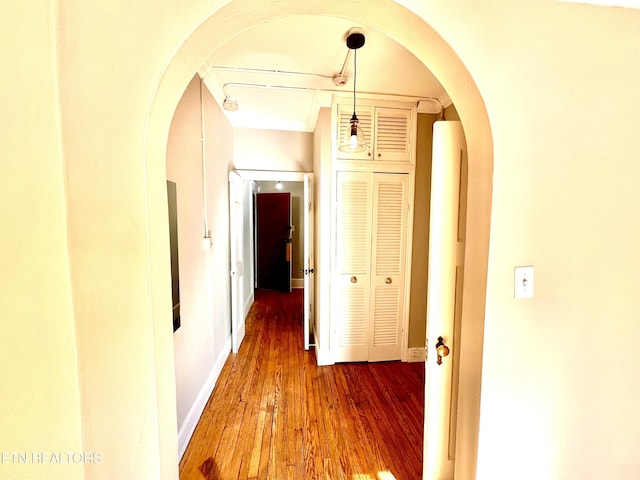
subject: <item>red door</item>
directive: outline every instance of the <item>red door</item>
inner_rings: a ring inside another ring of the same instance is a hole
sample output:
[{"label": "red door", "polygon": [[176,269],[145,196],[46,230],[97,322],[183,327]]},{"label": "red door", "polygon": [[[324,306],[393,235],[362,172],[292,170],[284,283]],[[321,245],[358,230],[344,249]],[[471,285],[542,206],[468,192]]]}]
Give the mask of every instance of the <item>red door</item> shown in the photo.
[{"label": "red door", "polygon": [[257,195],[256,206],[257,244],[257,278],[258,288],[270,289],[280,291],[291,292],[291,193],[262,193]]}]

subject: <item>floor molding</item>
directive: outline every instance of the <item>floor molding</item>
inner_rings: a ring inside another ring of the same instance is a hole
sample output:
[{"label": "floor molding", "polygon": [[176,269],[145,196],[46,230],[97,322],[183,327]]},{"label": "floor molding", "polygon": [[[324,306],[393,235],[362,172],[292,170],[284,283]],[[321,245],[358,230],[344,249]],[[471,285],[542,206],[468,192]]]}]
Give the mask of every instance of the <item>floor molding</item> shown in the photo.
[{"label": "floor molding", "polygon": [[244,316],[246,320],[246,318],[252,305],[254,302],[254,292],[253,290],[247,299],[244,306]]},{"label": "floor molding", "polygon": [[198,394],[178,432],[178,436],[179,458],[181,459],[184,454],[198,422],[217,381],[228,356],[231,351],[231,337],[229,337],[215,362],[211,371]]}]

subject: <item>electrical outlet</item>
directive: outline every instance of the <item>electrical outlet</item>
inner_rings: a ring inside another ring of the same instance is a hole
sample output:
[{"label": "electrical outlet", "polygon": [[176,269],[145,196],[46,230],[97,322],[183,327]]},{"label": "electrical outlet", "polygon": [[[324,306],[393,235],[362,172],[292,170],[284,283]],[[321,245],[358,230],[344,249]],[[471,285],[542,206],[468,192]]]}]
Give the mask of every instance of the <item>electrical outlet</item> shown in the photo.
[{"label": "electrical outlet", "polygon": [[426,348],[422,348],[418,347],[419,348],[410,348],[409,351],[409,357],[410,361],[425,361],[426,357]]}]

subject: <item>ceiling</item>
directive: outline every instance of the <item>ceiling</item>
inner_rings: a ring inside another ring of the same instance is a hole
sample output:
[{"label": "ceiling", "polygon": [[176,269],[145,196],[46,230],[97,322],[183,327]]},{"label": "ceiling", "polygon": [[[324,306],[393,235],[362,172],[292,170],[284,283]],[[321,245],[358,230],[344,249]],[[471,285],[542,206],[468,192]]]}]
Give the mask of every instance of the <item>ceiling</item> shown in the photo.
[{"label": "ceiling", "polygon": [[[309,132],[314,130],[319,108],[330,106],[333,93],[341,93],[353,99],[353,55],[345,43],[348,32],[354,25],[352,21],[336,17],[300,15],[276,18],[235,36],[210,56],[198,72],[221,108],[226,98],[237,103],[237,111],[223,110],[233,127],[272,129]],[[418,103],[421,98],[420,108],[432,114],[451,103],[444,89],[427,67],[401,45],[376,30],[363,27],[366,38],[365,45],[357,51],[357,97],[388,95]],[[340,73],[346,75],[346,84],[338,87],[334,82],[334,76]]]}]

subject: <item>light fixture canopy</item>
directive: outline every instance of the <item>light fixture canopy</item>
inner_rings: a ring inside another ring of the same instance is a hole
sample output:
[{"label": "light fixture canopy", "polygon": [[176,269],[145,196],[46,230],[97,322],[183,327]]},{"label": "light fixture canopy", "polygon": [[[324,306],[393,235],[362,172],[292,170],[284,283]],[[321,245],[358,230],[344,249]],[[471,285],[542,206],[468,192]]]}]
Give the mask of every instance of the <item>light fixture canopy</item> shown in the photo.
[{"label": "light fixture canopy", "polygon": [[236,99],[230,97],[226,97],[223,102],[223,108],[227,111],[231,111],[233,112],[238,110],[238,103]]},{"label": "light fixture canopy", "polygon": [[359,124],[359,120],[356,114],[356,90],[357,68],[357,50],[363,46],[365,42],[365,37],[361,28],[352,28],[349,32],[346,41],[347,47],[353,51],[354,57],[353,109],[353,114],[350,120],[349,125],[345,130],[340,144],[338,150],[343,152],[354,153],[368,151],[369,147],[365,142],[364,134],[362,129]]}]

